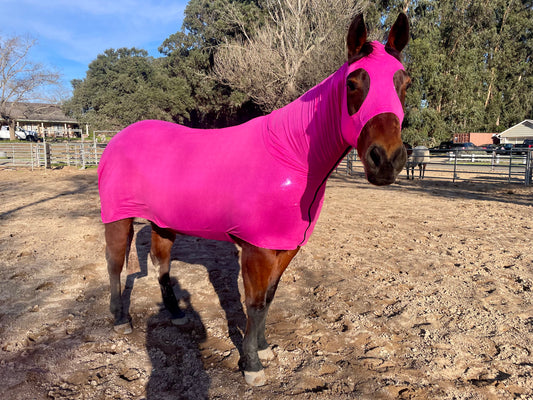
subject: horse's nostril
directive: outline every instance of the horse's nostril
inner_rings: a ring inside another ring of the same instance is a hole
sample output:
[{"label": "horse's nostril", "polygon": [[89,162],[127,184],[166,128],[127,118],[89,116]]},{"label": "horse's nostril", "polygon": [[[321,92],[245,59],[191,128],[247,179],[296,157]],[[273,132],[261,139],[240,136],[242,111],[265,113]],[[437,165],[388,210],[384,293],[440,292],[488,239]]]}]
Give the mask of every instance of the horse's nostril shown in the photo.
[{"label": "horse's nostril", "polygon": [[379,151],[377,147],[373,147],[370,152],[369,155],[372,161],[376,167],[379,167],[381,163],[381,156]]},{"label": "horse's nostril", "polygon": [[394,153],[392,161],[393,165],[397,167],[398,168],[403,169],[407,159],[407,154],[405,149],[403,146],[400,148]]}]

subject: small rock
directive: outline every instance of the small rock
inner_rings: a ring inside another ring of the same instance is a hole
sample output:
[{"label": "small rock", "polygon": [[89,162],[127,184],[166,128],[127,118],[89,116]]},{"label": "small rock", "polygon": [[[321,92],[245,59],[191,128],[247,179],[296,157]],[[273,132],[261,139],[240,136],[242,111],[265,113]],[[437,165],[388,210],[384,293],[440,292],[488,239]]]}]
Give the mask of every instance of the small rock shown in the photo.
[{"label": "small rock", "polygon": [[128,368],[121,371],[120,377],[125,380],[129,382],[134,381],[140,378],[141,376],[140,372],[138,369],[134,368]]}]

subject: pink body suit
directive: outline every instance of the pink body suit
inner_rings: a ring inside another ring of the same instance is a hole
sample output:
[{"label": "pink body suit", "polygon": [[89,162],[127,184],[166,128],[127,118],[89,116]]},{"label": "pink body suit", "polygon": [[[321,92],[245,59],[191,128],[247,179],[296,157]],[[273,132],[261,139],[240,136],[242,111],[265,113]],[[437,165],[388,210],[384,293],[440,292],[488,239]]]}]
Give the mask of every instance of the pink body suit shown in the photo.
[{"label": "pink body suit", "polygon": [[[403,68],[400,62],[386,52],[382,44],[373,41],[371,54],[351,64],[346,63],[332,75],[287,106],[238,126],[220,129],[194,129],[167,122],[150,120],[136,123],[124,129],[112,139],[104,152],[98,170],[102,221],[106,223],[132,217],[145,218],[164,228],[169,228],[179,233],[210,239],[233,241],[232,237],[237,237],[259,247],[282,250],[289,250],[305,244],[313,231],[323,202],[326,179],[349,149],[356,146],[358,137],[365,123],[375,115],[386,112],[395,113],[402,122],[403,109],[393,84],[393,74]],[[346,77],[358,68],[366,69],[370,78],[370,90],[360,110],[352,116],[347,115]]]}]

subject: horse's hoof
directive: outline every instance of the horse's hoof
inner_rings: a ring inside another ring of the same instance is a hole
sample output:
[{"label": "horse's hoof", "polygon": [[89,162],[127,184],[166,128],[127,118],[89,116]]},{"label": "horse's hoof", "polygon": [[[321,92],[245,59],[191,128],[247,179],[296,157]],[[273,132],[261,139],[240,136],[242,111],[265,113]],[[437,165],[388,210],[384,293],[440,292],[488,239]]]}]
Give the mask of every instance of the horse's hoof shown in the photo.
[{"label": "horse's hoof", "polygon": [[261,361],[270,361],[274,359],[275,358],[275,354],[274,353],[269,346],[268,348],[262,350],[258,350],[258,356]]},{"label": "horse's hoof", "polygon": [[130,322],[127,322],[127,323],[116,325],[113,326],[113,328],[116,333],[124,335],[131,334],[133,330]]},{"label": "horse's hoof", "polygon": [[244,377],[247,384],[251,386],[261,386],[265,385],[266,381],[266,377],[264,371],[265,370],[261,370],[256,372],[248,371],[244,371]]},{"label": "horse's hoof", "polygon": [[188,319],[187,316],[183,316],[183,317],[176,318],[172,318],[171,320],[172,324],[176,326],[180,326],[184,325],[188,323]]}]

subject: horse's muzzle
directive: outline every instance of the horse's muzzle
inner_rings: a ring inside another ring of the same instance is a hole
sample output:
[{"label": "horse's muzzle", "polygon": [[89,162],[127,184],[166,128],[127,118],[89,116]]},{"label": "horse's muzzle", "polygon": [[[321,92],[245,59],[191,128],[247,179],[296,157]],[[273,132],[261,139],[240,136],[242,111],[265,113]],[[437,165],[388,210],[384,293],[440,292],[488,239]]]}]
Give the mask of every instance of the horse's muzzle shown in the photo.
[{"label": "horse's muzzle", "polygon": [[381,186],[394,183],[398,175],[404,167],[407,159],[407,154],[401,138],[401,124],[399,119],[394,113],[381,113],[371,118],[364,126],[358,139],[357,148],[358,153],[364,166],[367,178],[370,183]]},{"label": "horse's muzzle", "polygon": [[387,185],[394,183],[399,173],[401,172],[405,165],[407,157],[406,151],[403,144],[389,154],[382,146],[375,144],[369,147],[366,154],[365,170],[368,181],[373,184],[380,186]]}]

